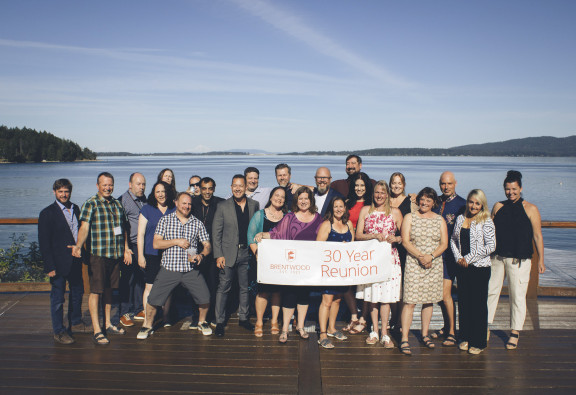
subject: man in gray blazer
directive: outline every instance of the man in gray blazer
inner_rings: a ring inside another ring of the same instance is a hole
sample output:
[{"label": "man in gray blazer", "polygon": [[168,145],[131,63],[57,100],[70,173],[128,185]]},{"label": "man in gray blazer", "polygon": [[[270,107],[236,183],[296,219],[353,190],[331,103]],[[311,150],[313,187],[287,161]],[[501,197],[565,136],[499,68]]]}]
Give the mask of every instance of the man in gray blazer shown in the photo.
[{"label": "man in gray blazer", "polygon": [[248,273],[250,257],[247,236],[248,225],[255,212],[259,210],[259,203],[246,197],[246,179],[244,175],[238,174],[232,178],[232,197],[218,204],[213,221],[212,229],[214,257],[219,271],[219,284],[217,289],[215,310],[216,324],[215,335],[221,337],[225,335],[224,325],[226,318],[226,307],[228,295],[230,291],[234,277],[238,276],[239,290],[239,325],[248,330],[255,329],[248,319],[249,303],[248,280]]}]

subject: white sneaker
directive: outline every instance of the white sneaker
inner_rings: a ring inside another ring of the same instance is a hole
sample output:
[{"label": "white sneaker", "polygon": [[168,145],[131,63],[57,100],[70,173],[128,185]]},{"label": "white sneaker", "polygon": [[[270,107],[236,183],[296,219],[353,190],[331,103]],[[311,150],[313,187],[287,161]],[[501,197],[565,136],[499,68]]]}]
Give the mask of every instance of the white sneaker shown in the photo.
[{"label": "white sneaker", "polygon": [[207,336],[212,335],[212,329],[209,324],[205,321],[203,322],[199,322],[197,328],[204,336]]},{"label": "white sneaker", "polygon": [[152,328],[148,328],[142,327],[138,333],[137,335],[137,339],[143,340],[148,338],[153,332],[153,330]]}]

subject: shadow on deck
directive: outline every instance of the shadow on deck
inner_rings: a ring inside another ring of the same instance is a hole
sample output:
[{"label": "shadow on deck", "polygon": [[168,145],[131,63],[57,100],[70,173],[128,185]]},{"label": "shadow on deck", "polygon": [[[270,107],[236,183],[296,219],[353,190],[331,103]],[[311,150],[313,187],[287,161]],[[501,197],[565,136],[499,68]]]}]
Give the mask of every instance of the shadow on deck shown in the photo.
[{"label": "shadow on deck", "polygon": [[[353,336],[347,341],[335,343],[334,350],[319,350],[314,332],[309,340],[300,340],[292,333],[286,345],[280,345],[265,325],[265,336],[259,339],[239,327],[233,318],[229,323],[224,339],[203,336],[197,331],[181,329],[181,325],[161,329],[144,342],[136,339],[140,324],[127,329],[127,336],[110,336],[111,344],[104,346],[93,345],[90,331],[75,334],[77,342],[69,347],[56,344],[52,341],[49,308],[49,295],[45,293],[0,294],[0,393],[120,393],[298,393],[323,394],[380,393],[391,391],[399,393],[541,393],[550,391],[573,394],[576,390],[576,300],[569,298],[541,298],[530,303],[525,331],[521,334],[518,351],[505,351],[508,299],[502,298],[488,349],[476,357],[452,348],[442,347],[438,341],[435,351],[418,346],[419,332],[413,330],[411,337],[412,357],[402,356],[398,349],[386,350],[381,346],[365,345],[365,334]],[[439,309],[435,309],[433,327],[441,327]],[[415,316],[414,328],[419,328],[419,316]]]}]

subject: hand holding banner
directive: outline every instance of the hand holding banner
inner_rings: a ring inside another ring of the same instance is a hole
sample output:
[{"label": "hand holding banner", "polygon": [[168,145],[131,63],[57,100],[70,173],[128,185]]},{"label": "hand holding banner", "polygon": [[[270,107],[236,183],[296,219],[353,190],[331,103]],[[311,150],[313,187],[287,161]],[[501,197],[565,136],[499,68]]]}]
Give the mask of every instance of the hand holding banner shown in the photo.
[{"label": "hand holding banner", "polygon": [[373,240],[347,243],[335,242],[276,240],[271,240],[267,239],[258,244],[258,282],[268,284],[314,286],[339,286],[365,284],[387,281],[390,279],[393,262],[390,243]]}]

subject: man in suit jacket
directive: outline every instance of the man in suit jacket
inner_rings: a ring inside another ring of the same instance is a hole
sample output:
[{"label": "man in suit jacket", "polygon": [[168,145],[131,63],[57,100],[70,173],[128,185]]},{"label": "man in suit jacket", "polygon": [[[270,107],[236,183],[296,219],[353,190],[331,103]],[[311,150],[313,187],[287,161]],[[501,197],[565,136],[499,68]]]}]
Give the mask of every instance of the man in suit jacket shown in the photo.
[{"label": "man in suit jacket", "polygon": [[248,319],[249,304],[248,277],[250,255],[248,246],[247,233],[248,225],[255,212],[259,210],[259,203],[246,197],[246,179],[244,175],[238,174],[233,177],[231,186],[233,197],[219,203],[216,210],[212,226],[212,235],[214,246],[214,256],[217,266],[220,270],[215,309],[216,321],[215,335],[220,337],[224,336],[224,324],[226,317],[226,305],[233,279],[237,274],[239,286],[239,325],[248,330],[254,329]]},{"label": "man in suit jacket", "polygon": [[[79,219],[79,210],[78,206],[70,202],[70,198],[72,190],[72,183],[67,179],[57,179],[53,185],[53,191],[56,198],[55,202],[41,211],[38,223],[38,234],[40,250],[43,258],[44,271],[50,277],[51,291],[50,297],[52,322],[55,341],[62,344],[71,344],[75,342],[71,334],[72,326],[82,323],[82,313],[81,309],[83,293],[82,270],[82,260],[72,256],[68,247],[76,244],[78,232]],[[65,300],[66,282],[68,282],[70,291],[68,307],[68,331],[63,325],[63,308]]]},{"label": "man in suit jacket", "polygon": [[317,209],[321,216],[324,217],[330,202],[334,197],[343,197],[340,193],[330,187],[330,183],[332,178],[331,173],[329,169],[325,167],[321,167],[317,169],[315,177],[316,186],[314,189],[314,195],[316,202]]}]

